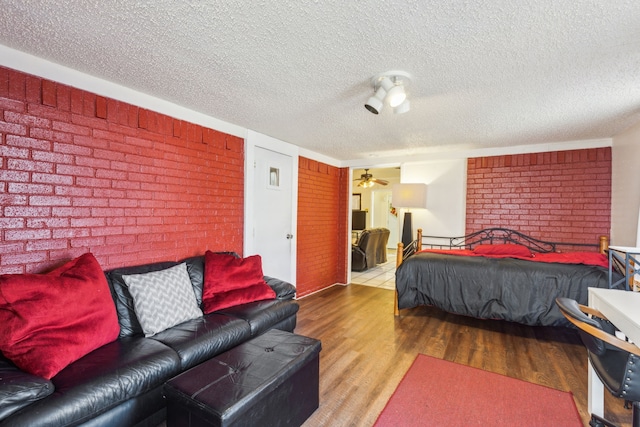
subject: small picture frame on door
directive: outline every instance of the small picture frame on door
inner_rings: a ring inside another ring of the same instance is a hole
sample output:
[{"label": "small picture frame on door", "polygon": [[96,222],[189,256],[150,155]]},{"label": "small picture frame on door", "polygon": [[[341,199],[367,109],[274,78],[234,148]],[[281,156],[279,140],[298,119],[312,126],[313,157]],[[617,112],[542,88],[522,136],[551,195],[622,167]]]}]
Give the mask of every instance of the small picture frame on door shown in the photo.
[{"label": "small picture frame on door", "polygon": [[361,210],[361,194],[359,193],[353,193],[352,196],[352,210]]},{"label": "small picture frame on door", "polygon": [[268,170],[269,173],[268,176],[267,188],[274,189],[279,189],[280,187],[280,169],[276,167],[270,166]]}]

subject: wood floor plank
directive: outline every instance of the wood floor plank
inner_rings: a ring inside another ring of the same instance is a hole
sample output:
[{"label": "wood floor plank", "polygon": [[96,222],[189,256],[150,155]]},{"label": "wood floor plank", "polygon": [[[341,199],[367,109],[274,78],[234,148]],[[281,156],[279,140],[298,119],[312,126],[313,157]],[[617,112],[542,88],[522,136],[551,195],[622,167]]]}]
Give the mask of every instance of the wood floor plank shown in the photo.
[{"label": "wood floor plank", "polygon": [[[327,426],[371,426],[375,421],[418,353],[455,362],[572,393],[583,422],[587,425],[589,418],[587,411],[587,356],[576,332],[567,328],[531,327],[502,321],[482,320],[446,313],[432,307],[421,307],[402,311],[399,317],[393,316],[393,291],[354,284],[347,286],[336,286],[301,299],[296,333],[313,337],[322,340],[322,350],[320,354],[320,408],[305,422],[304,427]],[[631,425],[631,411],[623,408],[623,402],[605,392],[606,417],[624,427]],[[465,404],[452,396],[452,405]]]}]

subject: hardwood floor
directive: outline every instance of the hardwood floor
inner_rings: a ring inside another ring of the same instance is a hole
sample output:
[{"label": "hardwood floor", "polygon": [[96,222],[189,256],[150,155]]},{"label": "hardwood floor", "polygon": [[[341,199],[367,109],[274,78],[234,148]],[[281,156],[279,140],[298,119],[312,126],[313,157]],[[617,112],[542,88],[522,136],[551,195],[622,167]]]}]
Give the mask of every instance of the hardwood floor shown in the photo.
[{"label": "hardwood floor", "polygon": [[[567,328],[529,327],[502,321],[481,320],[449,314],[430,307],[403,310],[398,318],[393,316],[393,290],[352,284],[348,286],[336,286],[301,299],[296,333],[322,340],[322,350],[320,354],[320,408],[305,422],[304,427],[323,426],[371,426],[418,353],[468,365],[564,391],[571,391],[583,421],[587,425],[590,416],[587,412],[587,361],[586,352],[576,332]],[[605,392],[606,417],[622,426],[630,426],[631,411],[623,408],[623,402]],[[465,405],[452,395],[451,405]]]}]

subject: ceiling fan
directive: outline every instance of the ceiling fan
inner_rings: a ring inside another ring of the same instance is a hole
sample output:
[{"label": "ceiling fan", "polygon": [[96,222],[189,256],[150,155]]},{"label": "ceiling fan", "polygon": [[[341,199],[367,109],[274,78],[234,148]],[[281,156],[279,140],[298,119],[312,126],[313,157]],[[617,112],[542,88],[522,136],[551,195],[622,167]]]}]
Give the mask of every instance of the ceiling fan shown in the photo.
[{"label": "ceiling fan", "polygon": [[364,169],[365,173],[361,175],[362,176],[358,179],[353,180],[355,181],[360,180],[359,184],[358,182],[358,187],[368,188],[373,186],[374,184],[387,185],[388,181],[383,180],[379,179],[373,177],[373,175],[368,173],[368,169]]}]

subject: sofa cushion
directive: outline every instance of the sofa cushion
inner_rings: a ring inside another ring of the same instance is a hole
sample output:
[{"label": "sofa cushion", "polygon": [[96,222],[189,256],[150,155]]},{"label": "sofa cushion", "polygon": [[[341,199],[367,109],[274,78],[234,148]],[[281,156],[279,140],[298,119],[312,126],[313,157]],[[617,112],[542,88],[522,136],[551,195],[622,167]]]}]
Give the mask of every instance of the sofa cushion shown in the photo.
[{"label": "sofa cushion", "polygon": [[159,341],[173,349],[180,356],[182,369],[187,369],[200,363],[245,341],[251,337],[250,325],[246,321],[233,317],[213,313],[208,315],[182,323],[155,335],[151,338]]},{"label": "sofa cushion", "polygon": [[17,274],[0,276],[0,349],[4,355],[24,371],[49,379],[70,363],[118,337],[119,328],[116,310],[103,271],[92,253],[87,253],[46,274]]},{"label": "sofa cushion", "polygon": [[162,270],[179,264],[178,262],[172,261],[167,261],[136,266],[132,266],[119,268],[108,271],[106,274],[113,293],[119,321],[120,325],[120,337],[130,336],[143,335],[143,331],[136,314],[133,299],[127,285],[122,277],[124,275],[140,274],[149,272]]},{"label": "sofa cushion", "polygon": [[4,419],[17,410],[49,395],[54,391],[54,387],[51,381],[38,376],[32,375],[20,370],[12,363],[7,359],[0,356],[0,420]]},{"label": "sofa cushion", "polygon": [[[36,427],[53,426],[91,425],[93,419],[113,408],[160,387],[164,382],[181,372],[179,357],[174,351],[161,343],[149,338],[139,337],[125,337],[105,345],[73,363],[51,378],[56,390],[53,394],[32,404],[28,409],[14,413],[11,419],[11,425]],[[145,411],[139,407],[137,411]]]},{"label": "sofa cushion", "polygon": [[296,315],[299,309],[298,302],[287,300],[264,300],[231,307],[218,311],[218,313],[242,319],[248,322],[251,328],[251,335],[256,336],[264,332],[284,320]]},{"label": "sofa cushion", "polygon": [[166,329],[186,321],[202,316],[202,311],[199,309],[185,263],[181,263],[175,266],[159,271],[130,275],[122,275],[123,279],[128,286],[134,302],[135,311],[145,336],[151,336]]}]

